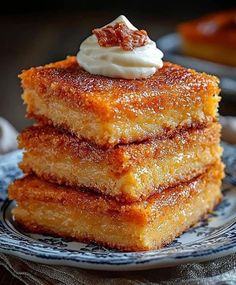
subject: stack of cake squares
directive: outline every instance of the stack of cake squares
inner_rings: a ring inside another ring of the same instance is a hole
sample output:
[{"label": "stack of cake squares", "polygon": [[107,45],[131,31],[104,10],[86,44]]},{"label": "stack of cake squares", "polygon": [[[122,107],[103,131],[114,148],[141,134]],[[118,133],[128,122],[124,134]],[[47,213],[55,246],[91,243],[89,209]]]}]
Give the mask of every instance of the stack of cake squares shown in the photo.
[{"label": "stack of cake squares", "polygon": [[16,221],[27,231],[71,238],[80,241],[89,241],[126,251],[135,251],[156,249],[169,243],[212,210],[221,200],[221,182],[223,175],[223,166],[220,159],[222,150],[219,144],[221,130],[217,117],[219,98],[218,78],[194,71],[168,62],[150,78],[143,80],[116,79],[90,74],[79,67],[75,57],[69,57],[62,61],[24,71],[20,76],[24,90],[23,99],[27,107],[27,117],[36,119],[36,124],[19,134],[19,147],[25,151],[20,167],[26,175],[22,178],[17,180],[9,186],[9,197],[16,200],[17,206],[13,211]]}]

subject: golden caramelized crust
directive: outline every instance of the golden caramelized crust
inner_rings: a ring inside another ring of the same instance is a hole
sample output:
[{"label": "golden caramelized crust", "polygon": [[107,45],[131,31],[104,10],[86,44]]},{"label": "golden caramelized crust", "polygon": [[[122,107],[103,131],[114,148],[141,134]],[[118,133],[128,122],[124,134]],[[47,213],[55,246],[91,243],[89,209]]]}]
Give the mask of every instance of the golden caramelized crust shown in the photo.
[{"label": "golden caramelized crust", "polygon": [[219,93],[218,80],[216,77],[201,73],[170,63],[166,62],[163,67],[150,78],[139,80],[116,79],[97,75],[93,75],[80,68],[76,61],[76,57],[68,57],[67,59],[58,63],[54,63],[41,67],[32,68],[23,72],[20,76],[23,88],[35,89],[41,96],[52,97],[61,99],[69,105],[79,108],[81,107],[96,112],[104,120],[115,115],[123,112],[132,117],[146,109],[151,109],[155,112],[160,111],[162,107],[168,108],[174,106],[180,97],[182,104],[188,103],[189,97],[194,94],[209,96]]},{"label": "golden caramelized crust", "polygon": [[17,208],[13,210],[16,221],[32,232],[45,233],[68,237],[78,240],[96,241],[109,246],[127,251],[132,250],[148,250],[158,248],[170,242],[177,236],[196,222],[216,205],[221,199],[220,187],[223,174],[223,169],[222,164],[218,162],[210,168],[202,175],[189,182],[180,184],[173,188],[169,188],[164,190],[160,193],[154,195],[146,201],[129,204],[121,203],[107,197],[88,192],[68,187],[64,187],[41,180],[35,176],[29,176],[16,180],[9,188],[9,198],[17,201]]},{"label": "golden caramelized crust", "polygon": [[23,131],[18,137],[19,147],[24,149],[25,151],[20,167],[24,173],[35,173],[40,177],[49,181],[74,186],[82,186],[91,188],[96,191],[112,196],[121,201],[136,201],[141,199],[145,199],[152,194],[164,188],[176,185],[180,182],[187,181],[204,172],[209,165],[214,163],[220,158],[222,151],[219,146],[220,132],[220,126],[217,122],[207,127],[198,126],[198,128],[180,129],[176,129],[174,134],[168,135],[141,143],[135,143],[127,145],[118,145],[113,148],[106,149],[97,146],[89,142],[79,140],[77,137],[58,129],[48,126],[34,126]]},{"label": "golden caramelized crust", "polygon": [[203,73],[199,73],[171,63],[167,63],[150,78],[143,80],[114,79],[97,75],[92,75],[79,67],[75,57],[68,57],[66,60],[41,67],[32,68],[23,72],[20,76],[24,91],[23,98],[27,106],[28,117],[33,117],[45,123],[57,126],[63,126],[79,137],[91,140],[100,145],[114,145],[121,142],[125,143],[142,140],[162,133],[167,129],[173,129],[179,125],[189,126],[195,123],[203,123],[213,120],[217,113],[219,88],[217,78]]},{"label": "golden caramelized crust", "polygon": [[45,181],[33,175],[25,176],[24,178],[16,180],[9,188],[9,198],[17,200],[18,202],[25,201],[31,202],[32,201],[44,202],[48,203],[50,202],[70,207],[78,207],[82,209],[99,213],[113,215],[121,215],[128,219],[133,219],[138,223],[145,223],[152,217],[151,213],[153,209],[157,210],[163,207],[170,207],[174,205],[178,199],[185,199],[190,196],[199,191],[198,185],[209,181],[220,180],[223,178],[223,167],[222,163],[218,161],[216,164],[209,167],[208,171],[189,182],[181,183],[175,187],[165,189],[160,193],[156,193],[146,200],[144,201],[132,203],[121,203],[111,198],[91,192],[87,188],[85,192],[83,189],[62,186]]},{"label": "golden caramelized crust", "polygon": [[18,146],[26,151],[31,151],[35,152],[40,151],[39,146],[44,147],[49,150],[52,149],[58,149],[58,153],[65,153],[75,159],[98,163],[105,160],[108,164],[112,164],[114,170],[118,173],[125,171],[135,164],[146,164],[143,158],[150,159],[148,158],[159,159],[166,156],[171,155],[179,150],[183,151],[193,146],[199,146],[203,144],[207,146],[220,143],[220,137],[221,125],[217,122],[216,122],[205,126],[207,125],[196,125],[195,127],[185,128],[176,128],[174,132],[168,132],[161,136],[138,143],[134,143],[126,145],[122,144],[117,145],[113,148],[107,149],[96,145],[91,142],[79,139],[75,136],[63,130],[49,126],[42,126],[40,125],[27,128],[20,133],[18,137]]}]

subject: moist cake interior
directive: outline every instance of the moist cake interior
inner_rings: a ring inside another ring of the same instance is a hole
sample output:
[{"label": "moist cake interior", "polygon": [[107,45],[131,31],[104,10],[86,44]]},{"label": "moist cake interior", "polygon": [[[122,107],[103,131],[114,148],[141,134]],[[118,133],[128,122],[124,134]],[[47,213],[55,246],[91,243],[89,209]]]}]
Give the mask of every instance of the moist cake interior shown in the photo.
[{"label": "moist cake interior", "polygon": [[170,242],[195,223],[201,218],[215,207],[220,201],[222,196],[220,190],[221,180],[223,176],[222,164],[219,162],[209,168],[205,173],[190,181],[172,188],[168,188],[144,201],[128,204],[120,203],[107,197],[90,192],[84,192],[77,189],[57,185],[41,180],[35,176],[28,176],[13,183],[9,190],[9,198],[17,200],[17,206],[13,212],[17,222],[30,232],[52,234],[79,240],[92,241],[96,241],[110,247],[121,249],[126,251],[135,250],[135,251],[156,249]]},{"label": "moist cake interior", "polygon": [[70,57],[63,61],[37,68],[31,68],[20,75],[24,91],[23,96],[24,103],[27,104],[27,113],[30,118],[35,118],[40,122],[67,129],[78,137],[92,141],[99,145],[113,146],[119,143],[129,143],[143,140],[164,134],[167,128],[173,130],[177,127],[188,127],[196,123],[204,123],[211,122],[217,113],[219,95],[218,78],[201,73],[170,63],[166,62],[163,67],[150,78],[143,80],[128,80],[111,78],[90,74],[79,67],[75,57]]},{"label": "moist cake interior", "polygon": [[53,127],[43,126],[32,127],[22,132],[19,137],[19,146],[25,150],[24,156],[20,166],[25,173],[34,173],[46,180],[61,184],[91,188],[95,191],[103,193],[114,197],[119,200],[129,201],[129,202],[146,199],[150,195],[163,189],[191,179],[204,172],[208,166],[214,163],[220,158],[222,151],[219,145],[220,131],[220,126],[217,122],[205,127],[193,128],[182,130],[171,136],[135,144],[117,146],[109,150],[101,148],[85,141],[80,141],[75,137],[63,131],[57,130]]}]

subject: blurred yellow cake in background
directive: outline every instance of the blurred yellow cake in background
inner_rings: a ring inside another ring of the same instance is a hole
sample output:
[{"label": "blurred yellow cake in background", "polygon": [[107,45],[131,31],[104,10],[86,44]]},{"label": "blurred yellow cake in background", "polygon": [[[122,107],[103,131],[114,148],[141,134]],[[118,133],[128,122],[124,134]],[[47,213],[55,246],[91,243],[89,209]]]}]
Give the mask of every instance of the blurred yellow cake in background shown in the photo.
[{"label": "blurred yellow cake in background", "polygon": [[189,55],[232,66],[236,66],[236,10],[228,10],[230,11],[216,12],[202,17],[198,19],[187,22],[182,24],[178,26],[178,31],[181,36],[182,40],[182,46],[183,52]]}]

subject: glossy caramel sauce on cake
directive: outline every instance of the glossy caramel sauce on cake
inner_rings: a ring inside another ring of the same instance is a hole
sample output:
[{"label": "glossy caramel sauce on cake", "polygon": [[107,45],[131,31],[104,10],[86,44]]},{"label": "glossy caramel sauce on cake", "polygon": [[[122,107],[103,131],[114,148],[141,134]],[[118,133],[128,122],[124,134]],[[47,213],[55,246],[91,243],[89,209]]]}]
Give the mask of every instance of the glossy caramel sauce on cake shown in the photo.
[{"label": "glossy caramel sauce on cake", "polygon": [[117,172],[122,172],[132,166],[145,163],[144,159],[160,159],[167,156],[172,156],[173,152],[177,153],[181,150],[184,151],[195,145],[199,145],[209,146],[219,143],[220,137],[221,125],[216,122],[210,125],[198,124],[188,128],[177,128],[172,132],[165,131],[166,133],[158,137],[141,142],[132,143],[127,145],[123,144],[119,144],[112,148],[107,149],[88,141],[79,139],[65,130],[56,128],[49,126],[35,126],[27,128],[21,132],[18,138],[19,147],[26,150],[32,151],[36,151],[39,144],[46,147],[49,152],[49,147],[48,142],[61,153],[69,154],[75,160],[83,160],[98,163],[104,160],[109,164],[112,164]]},{"label": "glossy caramel sauce on cake", "polygon": [[199,184],[206,183],[209,181],[220,180],[223,176],[223,165],[218,161],[217,163],[209,167],[210,171],[207,171],[203,174],[189,181],[183,182],[172,188],[166,188],[160,193],[156,193],[146,200],[141,202],[129,203],[121,203],[104,195],[98,194],[82,188],[66,187],[44,181],[33,175],[27,176],[21,179],[16,180],[9,188],[9,195],[10,199],[14,199],[19,202],[28,201],[28,203],[35,201],[42,202],[60,204],[66,207],[78,207],[81,209],[96,213],[108,214],[112,216],[122,216],[123,219],[131,220],[135,219],[136,223],[146,223],[152,216],[152,212],[164,207],[171,208],[179,198],[183,199],[187,199],[199,191]]},{"label": "glossy caramel sauce on cake", "polygon": [[167,187],[173,186],[188,179],[191,179],[204,172],[206,168],[220,158],[222,150],[219,144],[221,126],[216,122],[208,126],[200,125],[191,128],[183,129],[176,128],[174,133],[170,132],[166,132],[164,136],[138,143],[134,143],[126,145],[117,145],[113,148],[107,149],[96,145],[88,141],[81,140],[67,132],[50,126],[36,126],[28,128],[21,133],[18,138],[20,148],[24,149],[24,153],[22,161],[19,166],[26,174],[33,173],[47,181],[53,182],[64,185],[88,187],[93,190],[113,197],[120,201],[126,201],[133,202],[139,200],[144,200],[152,194],[158,192]]},{"label": "glossy caramel sauce on cake", "polygon": [[[77,108],[83,108],[95,112],[104,120],[124,113],[131,118],[147,110],[155,113],[165,109],[175,108],[181,110],[181,108],[187,104],[197,105],[201,103],[203,97],[212,96],[219,93],[218,80],[216,77],[194,71],[168,62],[151,77],[144,80],[131,80],[110,78],[97,75],[92,75],[80,68],[76,61],[76,57],[68,57],[66,60],[41,67],[33,68],[23,72],[20,76],[24,88],[34,89],[43,97],[51,97],[61,99],[68,105]],[[199,96],[192,96],[197,93]]]}]

